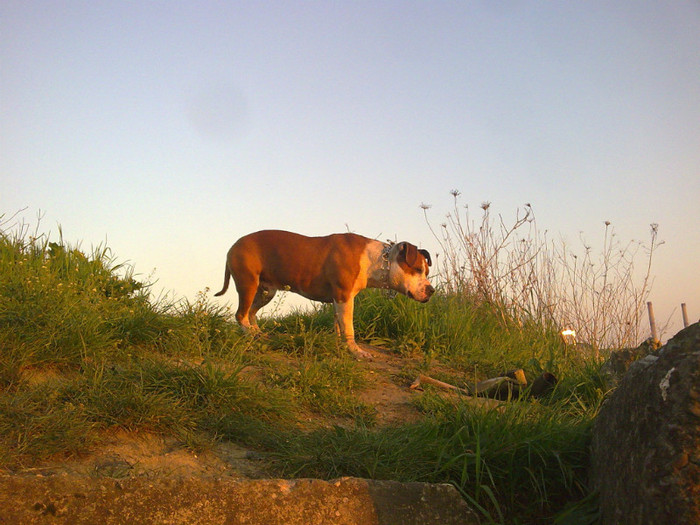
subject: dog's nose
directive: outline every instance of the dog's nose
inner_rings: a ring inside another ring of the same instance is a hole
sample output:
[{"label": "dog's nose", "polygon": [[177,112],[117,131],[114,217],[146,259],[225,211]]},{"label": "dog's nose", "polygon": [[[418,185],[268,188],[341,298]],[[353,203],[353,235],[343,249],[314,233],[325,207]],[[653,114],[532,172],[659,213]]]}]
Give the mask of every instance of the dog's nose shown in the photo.
[{"label": "dog's nose", "polygon": [[430,296],[434,295],[435,289],[432,285],[428,285],[425,290],[427,295]]}]

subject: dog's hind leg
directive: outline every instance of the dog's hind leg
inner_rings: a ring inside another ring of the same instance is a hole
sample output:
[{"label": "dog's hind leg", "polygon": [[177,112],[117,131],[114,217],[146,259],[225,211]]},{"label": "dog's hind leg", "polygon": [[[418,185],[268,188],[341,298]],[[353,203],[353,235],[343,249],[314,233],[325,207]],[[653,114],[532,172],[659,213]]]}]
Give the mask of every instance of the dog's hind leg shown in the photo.
[{"label": "dog's hind leg", "polygon": [[[239,302],[235,317],[240,326],[246,331],[250,330],[254,331],[258,330],[257,324],[253,324],[250,319],[251,311],[254,302],[258,287],[258,276],[250,274],[245,276],[235,275],[235,283],[239,298]],[[253,314],[253,321],[256,319]]]},{"label": "dog's hind leg", "polygon": [[270,302],[274,297],[277,290],[269,287],[261,283],[258,287],[248,314],[248,317],[252,330],[259,330],[256,314],[259,310]]}]

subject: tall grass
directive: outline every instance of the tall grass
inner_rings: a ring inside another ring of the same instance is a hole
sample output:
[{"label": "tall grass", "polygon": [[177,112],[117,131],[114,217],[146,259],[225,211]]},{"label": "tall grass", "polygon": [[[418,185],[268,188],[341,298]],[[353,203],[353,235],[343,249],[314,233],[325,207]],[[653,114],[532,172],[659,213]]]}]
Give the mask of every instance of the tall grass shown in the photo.
[{"label": "tall grass", "polygon": [[438,400],[434,413],[423,422],[407,426],[373,430],[363,427],[320,430],[287,441],[275,452],[283,462],[286,475],[330,478],[347,475],[379,479],[453,483],[488,522],[507,523],[534,523],[544,516],[552,516],[553,510],[584,496],[587,464],[588,429],[591,421],[589,416],[568,414],[563,403],[547,408],[529,403],[512,403],[503,412],[475,410],[464,404],[456,405]]},{"label": "tall grass", "polygon": [[437,294],[425,305],[401,296],[389,299],[381,291],[365,291],[356,298],[355,320],[356,332],[373,343],[392,347],[406,355],[421,355],[429,362],[433,357],[461,368],[478,371],[482,379],[500,374],[514,368],[526,368],[530,371],[540,373],[544,368],[556,374],[564,360],[557,360],[556,356],[563,357],[565,348],[557,331],[544,328],[533,322],[522,324],[514,320],[496,315],[490,305],[475,301],[468,296],[455,294]]},{"label": "tall grass", "polygon": [[58,242],[51,242],[47,236],[29,235],[27,226],[23,224],[13,231],[0,231],[0,265],[3,270],[0,282],[0,330],[2,334],[3,355],[12,359],[19,358],[12,349],[21,348],[22,360],[25,365],[51,362],[69,364],[101,353],[115,353],[129,344],[134,344],[157,337],[157,333],[146,333],[135,329],[138,317],[135,313],[153,315],[153,307],[148,301],[144,283],[136,281],[128,267],[114,263],[108,248],[99,246],[86,256],[79,248],[64,243],[60,229]]},{"label": "tall grass", "polygon": [[[459,201],[460,191],[452,190],[453,205],[444,222],[435,227],[427,215],[428,205],[422,205],[426,220],[441,248],[439,263],[441,285],[446,293],[466,296],[490,305],[504,318],[556,329],[573,328],[581,340],[593,345],[596,349],[635,346],[641,342],[643,311],[650,291],[653,254],[662,243],[658,239],[658,224],[651,224],[649,243],[620,241],[609,222],[605,220],[601,249],[597,253],[582,235],[580,250],[570,246],[563,240],[553,240],[538,228],[532,207],[528,204],[518,211],[513,222],[508,224],[500,214],[496,219],[491,215],[491,203],[481,203],[481,218],[472,219],[468,206],[461,206]],[[639,256],[643,256],[643,270],[639,271]]]}]

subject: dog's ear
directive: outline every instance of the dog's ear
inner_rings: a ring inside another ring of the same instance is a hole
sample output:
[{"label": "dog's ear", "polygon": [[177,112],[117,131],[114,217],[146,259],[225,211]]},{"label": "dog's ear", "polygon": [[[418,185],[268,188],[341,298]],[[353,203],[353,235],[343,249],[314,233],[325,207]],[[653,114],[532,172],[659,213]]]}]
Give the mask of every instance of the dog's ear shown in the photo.
[{"label": "dog's ear", "polygon": [[399,246],[399,252],[398,259],[405,261],[408,266],[410,267],[414,266],[417,260],[418,251],[415,246],[407,242],[402,242]]},{"label": "dog's ear", "polygon": [[431,257],[428,251],[423,249],[419,249],[418,252],[419,253],[424,256],[429,267],[432,266],[432,262]]}]

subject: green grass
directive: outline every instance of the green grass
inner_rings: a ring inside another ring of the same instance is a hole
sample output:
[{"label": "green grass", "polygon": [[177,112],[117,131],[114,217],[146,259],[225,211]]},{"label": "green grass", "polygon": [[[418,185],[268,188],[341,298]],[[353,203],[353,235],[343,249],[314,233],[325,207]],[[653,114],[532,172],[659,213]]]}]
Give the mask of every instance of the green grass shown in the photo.
[{"label": "green grass", "polygon": [[521,326],[487,305],[462,297],[437,294],[427,305],[370,290],[357,297],[355,330],[364,341],[390,348],[414,365],[405,376],[439,365],[435,373],[461,384],[493,376],[513,368],[524,368],[530,379],[548,369],[562,380],[549,398],[512,401],[501,411],[474,410],[465,402],[428,390],[416,399],[424,418],[416,423],[379,427],[374,409],[358,396],[371,379],[364,364],[353,361],[335,339],[332,310],[327,306],[262,320],[265,338],[252,339],[242,334],[226,308],[210,302],[203,292],[194,302],[153,299],[149,283],[138,281],[127,266],[116,264],[108,249],[100,246],[87,254],[60,238],[57,243],[7,230],[0,232],[0,468],[18,470],[51,459],[86,453],[114,429],[170,434],[192,449],[205,448],[220,440],[230,440],[269,454],[279,475],[333,477],[346,476],[453,483],[488,523],[546,523],[558,516],[588,520],[595,502],[585,498],[590,425],[606,393],[596,364],[566,356],[556,333],[544,326]]},{"label": "green grass", "polygon": [[564,357],[561,339],[556,331],[537,325],[522,326],[510,320],[502,318],[495,310],[487,305],[473,303],[467,297],[436,295],[427,304],[420,304],[403,296],[387,299],[384,292],[368,289],[356,298],[355,328],[357,333],[372,343],[388,344],[404,355],[422,355],[427,362],[434,358],[467,372],[474,378],[493,377],[515,368],[523,368],[531,378],[547,370],[558,376],[566,376],[570,369],[580,367],[582,363]]},{"label": "green grass", "polygon": [[551,516],[552,511],[585,494],[585,475],[590,417],[573,417],[560,411],[563,405],[547,408],[527,403],[512,403],[502,412],[469,409],[465,406],[444,406],[432,417],[413,425],[372,430],[366,427],[342,428],[312,432],[290,441],[286,448],[278,449],[277,454],[288,475],[330,478],[345,475],[373,478],[452,483],[490,521],[512,523],[531,523],[538,517]]}]

